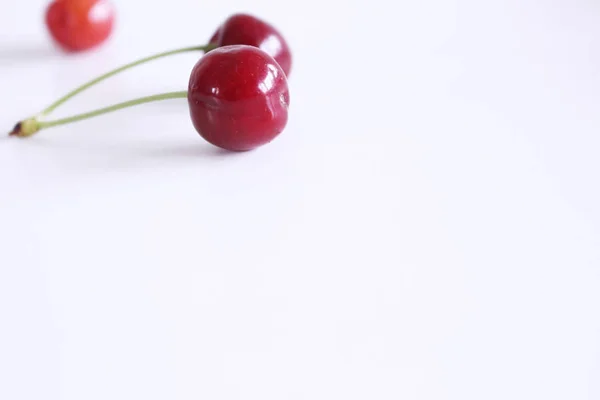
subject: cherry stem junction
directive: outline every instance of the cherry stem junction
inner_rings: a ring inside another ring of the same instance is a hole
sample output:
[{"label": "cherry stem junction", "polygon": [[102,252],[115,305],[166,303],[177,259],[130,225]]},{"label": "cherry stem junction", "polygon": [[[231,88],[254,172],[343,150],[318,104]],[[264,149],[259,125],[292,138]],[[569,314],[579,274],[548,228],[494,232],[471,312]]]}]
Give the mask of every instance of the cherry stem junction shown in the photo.
[{"label": "cherry stem junction", "polygon": [[187,98],[187,91],[181,91],[179,92],[172,92],[144,97],[132,100],[80,114],[60,119],[47,121],[41,121],[36,118],[32,118],[19,122],[9,135],[24,137],[30,136],[42,129],[64,125],[88,119],[123,109],[147,103],[173,99]]},{"label": "cherry stem junction", "polygon": [[98,77],[80,86],[59,99],[42,111],[39,115],[42,116],[46,116],[73,97],[95,85],[109,78],[127,70],[154,60],[181,53],[196,51],[202,51],[207,52],[217,47],[217,45],[209,44],[207,45],[181,48],[160,53],[135,61],[113,70]]}]

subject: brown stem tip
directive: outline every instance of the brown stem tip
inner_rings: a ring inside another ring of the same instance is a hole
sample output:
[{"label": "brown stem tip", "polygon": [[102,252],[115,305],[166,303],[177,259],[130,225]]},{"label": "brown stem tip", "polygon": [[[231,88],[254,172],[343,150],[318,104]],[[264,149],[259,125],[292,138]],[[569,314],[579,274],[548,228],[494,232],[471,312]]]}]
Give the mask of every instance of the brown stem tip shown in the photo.
[{"label": "brown stem tip", "polygon": [[9,134],[9,136],[19,136],[21,133],[22,127],[22,123],[20,122],[18,123],[17,123],[13,129]]},{"label": "brown stem tip", "polygon": [[13,129],[9,134],[9,136],[26,137],[30,136],[34,134],[40,130],[40,124],[35,117],[18,122]]}]

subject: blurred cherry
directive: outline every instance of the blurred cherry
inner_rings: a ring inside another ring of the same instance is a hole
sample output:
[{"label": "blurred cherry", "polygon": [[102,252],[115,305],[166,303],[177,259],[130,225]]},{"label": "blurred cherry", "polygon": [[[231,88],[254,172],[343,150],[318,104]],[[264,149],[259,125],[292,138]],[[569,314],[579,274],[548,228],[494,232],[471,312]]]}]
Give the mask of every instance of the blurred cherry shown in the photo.
[{"label": "blurred cherry", "polygon": [[75,52],[84,51],[97,46],[104,42],[110,35],[113,29],[115,16],[114,6],[107,0],[55,0],[48,7],[46,13],[46,24],[53,39],[66,51]]}]

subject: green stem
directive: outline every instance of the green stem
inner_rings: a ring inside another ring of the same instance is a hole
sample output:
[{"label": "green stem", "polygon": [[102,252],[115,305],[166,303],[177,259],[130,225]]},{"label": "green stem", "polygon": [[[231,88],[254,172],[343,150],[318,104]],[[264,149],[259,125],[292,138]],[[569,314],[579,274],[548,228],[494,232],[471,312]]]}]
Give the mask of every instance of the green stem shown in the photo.
[{"label": "green stem", "polygon": [[37,121],[37,130],[63,125],[91,118],[119,110],[130,107],[147,103],[171,99],[187,98],[187,91],[181,91],[179,92],[173,92],[139,98],[107,107],[65,118],[51,121]]},{"label": "green stem", "polygon": [[106,79],[139,65],[155,60],[176,54],[195,51],[209,51],[215,48],[217,46],[211,44],[203,46],[187,47],[160,53],[132,62],[100,76],[99,77],[88,82],[70,92],[49,106],[39,114],[41,117],[49,114],[63,104],[73,97],[91,87]]}]

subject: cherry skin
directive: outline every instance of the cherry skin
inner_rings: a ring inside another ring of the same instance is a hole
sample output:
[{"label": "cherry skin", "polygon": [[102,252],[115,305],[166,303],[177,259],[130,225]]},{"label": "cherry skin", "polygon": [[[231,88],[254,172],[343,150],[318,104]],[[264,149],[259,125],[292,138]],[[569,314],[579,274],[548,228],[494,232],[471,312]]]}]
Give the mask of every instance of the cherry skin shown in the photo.
[{"label": "cherry skin", "polygon": [[211,38],[209,43],[219,46],[236,45],[242,44],[260,48],[275,59],[288,77],[291,71],[292,61],[291,51],[287,43],[281,34],[271,25],[253,16],[246,14],[236,14],[229,17],[217,30]]},{"label": "cherry skin", "polygon": [[286,75],[280,66],[270,55],[255,47],[242,45],[220,47],[211,51],[198,61],[191,73],[188,90],[188,100],[191,118],[194,126],[201,136],[213,145],[232,151],[245,151],[253,149],[270,142],[284,130],[288,119],[289,93]]},{"label": "cherry skin", "polygon": [[56,0],[48,6],[46,13],[46,24],[53,39],[65,50],[71,52],[80,52],[97,46],[106,40],[110,35],[113,29],[115,14],[114,8],[108,0]]}]

